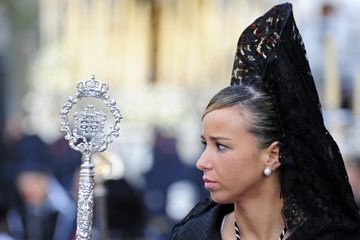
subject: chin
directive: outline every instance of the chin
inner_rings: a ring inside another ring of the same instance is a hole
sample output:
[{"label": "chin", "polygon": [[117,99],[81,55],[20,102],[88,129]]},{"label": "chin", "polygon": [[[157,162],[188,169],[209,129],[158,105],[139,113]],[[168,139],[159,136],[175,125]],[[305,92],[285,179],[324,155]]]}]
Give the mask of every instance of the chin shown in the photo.
[{"label": "chin", "polygon": [[218,196],[220,195],[210,193],[211,198],[213,202],[220,204],[229,204],[234,202],[231,199],[224,196]]}]

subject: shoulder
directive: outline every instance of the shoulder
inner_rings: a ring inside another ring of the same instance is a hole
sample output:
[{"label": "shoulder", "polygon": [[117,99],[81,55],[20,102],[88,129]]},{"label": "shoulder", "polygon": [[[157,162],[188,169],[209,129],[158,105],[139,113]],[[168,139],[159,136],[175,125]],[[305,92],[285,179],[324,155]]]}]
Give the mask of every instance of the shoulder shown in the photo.
[{"label": "shoulder", "polygon": [[222,205],[212,202],[208,196],[207,196],[198,202],[198,203],[189,213],[184,219],[174,226],[170,239],[173,240],[190,240],[196,239],[200,240],[205,239],[220,239],[220,229],[221,223],[223,216],[232,211],[233,207],[232,205]]}]

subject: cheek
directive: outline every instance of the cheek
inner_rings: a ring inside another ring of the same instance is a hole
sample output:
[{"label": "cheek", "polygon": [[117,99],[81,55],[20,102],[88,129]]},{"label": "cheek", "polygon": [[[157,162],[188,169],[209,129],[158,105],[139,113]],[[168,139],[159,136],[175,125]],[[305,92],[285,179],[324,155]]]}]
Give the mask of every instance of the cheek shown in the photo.
[{"label": "cheek", "polygon": [[261,171],[261,166],[259,165],[260,161],[258,157],[251,151],[241,151],[243,152],[238,152],[231,155],[226,163],[226,173],[224,173],[225,177],[229,178],[233,178],[234,182],[246,180],[250,178],[254,175],[258,175],[258,172]]}]

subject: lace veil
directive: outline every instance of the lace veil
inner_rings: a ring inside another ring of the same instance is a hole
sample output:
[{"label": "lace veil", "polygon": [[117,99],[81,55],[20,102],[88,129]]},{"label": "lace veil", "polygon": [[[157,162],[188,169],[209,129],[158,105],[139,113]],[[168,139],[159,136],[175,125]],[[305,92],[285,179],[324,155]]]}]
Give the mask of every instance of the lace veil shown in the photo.
[{"label": "lace veil", "polygon": [[281,139],[281,182],[282,194],[285,200],[284,217],[290,228],[305,228],[298,237],[307,240],[306,236],[316,236],[315,232],[340,230],[345,232],[360,228],[360,218],[348,180],[341,154],[337,145],[324,125],[320,102],[306,55],[306,51],[294,19],[291,4],[285,3],[274,7],[250,25],[241,35],[239,39],[233,67],[231,84],[247,84],[259,86],[271,95],[280,117],[283,131],[283,139]]}]

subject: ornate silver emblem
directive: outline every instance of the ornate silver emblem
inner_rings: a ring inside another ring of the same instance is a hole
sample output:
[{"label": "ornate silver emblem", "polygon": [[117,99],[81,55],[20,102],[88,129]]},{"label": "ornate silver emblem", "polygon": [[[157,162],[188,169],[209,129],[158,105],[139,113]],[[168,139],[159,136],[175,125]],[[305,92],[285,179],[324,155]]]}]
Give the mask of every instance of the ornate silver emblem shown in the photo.
[{"label": "ornate silver emblem", "polygon": [[[114,138],[118,137],[120,128],[119,125],[122,118],[121,112],[116,107],[116,101],[110,98],[107,93],[109,89],[107,85],[96,80],[94,74],[90,80],[81,81],[77,85],[77,90],[75,97],[69,96],[67,101],[63,106],[60,112],[62,120],[60,130],[66,133],[65,139],[69,141],[70,147],[82,153],[82,163],[79,178],[78,206],[77,213],[77,221],[76,240],[90,240],[92,235],[92,229],[93,215],[95,176],[91,156],[95,153],[105,151]],[[110,121],[108,116],[101,110],[97,110],[95,106],[91,104],[86,105],[82,110],[74,112],[71,119],[68,116],[73,109],[74,105],[79,103],[83,98],[90,99],[90,98],[101,99],[113,117],[112,124],[109,128],[106,128],[107,120]],[[69,121],[72,120],[73,124]]]}]

